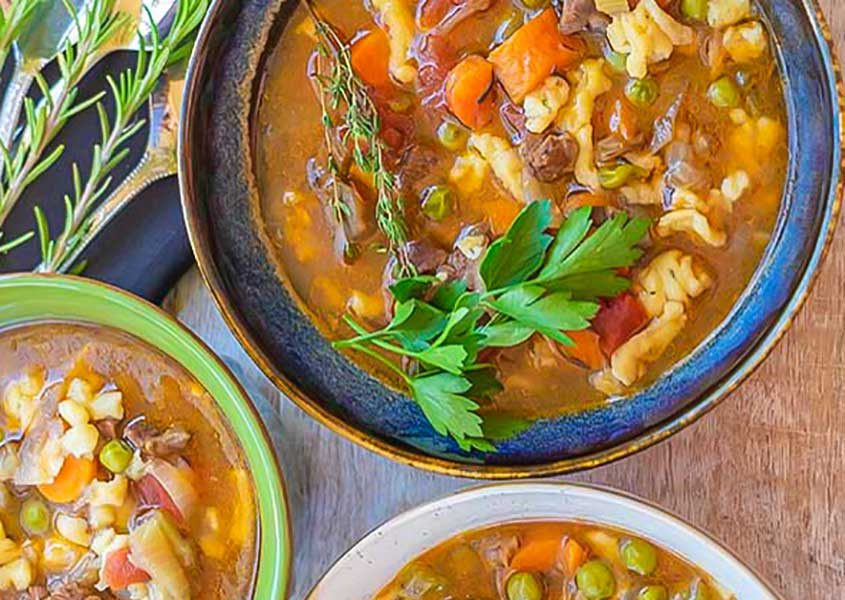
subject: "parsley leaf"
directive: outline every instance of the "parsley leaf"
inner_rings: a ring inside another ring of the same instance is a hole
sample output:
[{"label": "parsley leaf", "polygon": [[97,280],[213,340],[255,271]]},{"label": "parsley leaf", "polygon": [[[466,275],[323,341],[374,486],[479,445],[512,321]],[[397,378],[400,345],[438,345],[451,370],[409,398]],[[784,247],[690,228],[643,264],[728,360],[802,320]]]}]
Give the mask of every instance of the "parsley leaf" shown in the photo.
[{"label": "parsley leaf", "polygon": [[464,450],[473,448],[472,438],[483,438],[482,419],[477,413],[479,405],[465,396],[472,386],[471,382],[463,377],[447,373],[418,376],[409,380],[409,385],[412,395],[435,430],[442,435],[451,435]]},{"label": "parsley leaf", "polygon": [[440,282],[435,276],[421,275],[417,276],[400,279],[393,283],[389,288],[390,292],[398,303],[403,303],[413,299],[421,299],[433,284]]},{"label": "parsley leaf", "polygon": [[510,317],[519,323],[564,344],[573,345],[573,341],[561,331],[580,330],[590,327],[589,319],[595,316],[599,308],[596,303],[572,300],[570,292],[556,292],[546,295],[546,290],[539,286],[520,286],[504,294],[489,304],[500,313]]},{"label": "parsley leaf", "polygon": [[546,280],[557,279],[567,276],[612,270],[633,265],[644,253],[637,245],[649,228],[650,221],[643,219],[629,219],[626,214],[620,213],[604,223],[592,234],[577,245],[572,243],[580,231],[577,227],[583,217],[577,216],[571,229],[568,222],[559,232],[558,238],[567,236],[560,244],[555,258],[563,260],[549,262],[541,273],[541,279]]},{"label": "parsley leaf", "polygon": [[535,334],[535,329],[515,321],[508,321],[506,322],[489,325],[482,330],[485,336],[484,342],[486,346],[494,348],[504,348],[516,346],[522,344]]},{"label": "parsley leaf", "polygon": [[467,349],[460,345],[449,345],[447,346],[435,346],[414,354],[415,357],[429,367],[435,367],[456,375],[460,375],[463,371],[464,363],[468,355]]},{"label": "parsley leaf", "polygon": [[551,201],[545,200],[529,204],[518,216],[506,234],[490,246],[480,266],[480,274],[488,290],[495,290],[525,281],[541,267],[547,250],[554,238],[544,233],[552,221]]},{"label": "parsley leaf", "polygon": [[443,312],[419,300],[413,299],[397,305],[393,319],[386,329],[386,334],[396,337],[405,348],[412,351],[422,351],[428,346],[428,342],[440,334],[448,323],[448,316]]}]

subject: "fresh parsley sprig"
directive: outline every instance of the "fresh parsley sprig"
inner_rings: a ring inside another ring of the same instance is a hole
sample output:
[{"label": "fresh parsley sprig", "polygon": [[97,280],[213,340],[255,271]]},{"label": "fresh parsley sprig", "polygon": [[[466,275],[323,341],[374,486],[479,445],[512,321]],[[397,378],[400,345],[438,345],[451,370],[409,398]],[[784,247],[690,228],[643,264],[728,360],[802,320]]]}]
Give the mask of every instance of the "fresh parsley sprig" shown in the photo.
[{"label": "fresh parsley sprig", "polygon": [[[524,208],[506,234],[489,247],[479,267],[486,291],[468,291],[464,281],[442,282],[434,276],[422,275],[398,280],[390,289],[397,304],[391,322],[381,330],[369,331],[346,315],[345,320],[357,336],[335,343],[336,347],[357,350],[384,364],[403,379],[411,395],[439,434],[452,436],[463,450],[495,451],[496,430],[515,433],[520,427],[503,425],[500,419],[487,424],[478,412],[483,402],[502,389],[492,366],[479,361],[479,354],[484,348],[517,346],[538,333],[565,345],[575,345],[566,332],[586,329],[599,309],[598,298],[615,297],[630,287],[630,281],[617,272],[634,264],[643,254],[638,245],[651,225],[647,219],[630,219],[622,212],[594,229],[589,206],[575,211],[553,236],[548,232],[552,222],[552,203],[540,200]],[[389,355],[411,359],[419,371],[407,373]]]}]

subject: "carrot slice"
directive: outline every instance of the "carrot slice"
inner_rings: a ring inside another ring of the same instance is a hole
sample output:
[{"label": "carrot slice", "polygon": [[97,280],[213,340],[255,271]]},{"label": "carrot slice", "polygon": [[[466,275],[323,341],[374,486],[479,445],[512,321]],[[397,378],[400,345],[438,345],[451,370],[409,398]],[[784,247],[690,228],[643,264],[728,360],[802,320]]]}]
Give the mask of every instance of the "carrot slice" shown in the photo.
[{"label": "carrot slice", "polygon": [[492,121],[494,112],[493,75],[493,66],[481,56],[471,55],[466,58],[456,65],[449,74],[445,83],[447,105],[452,113],[463,123],[472,129],[480,129]]},{"label": "carrot slice", "polygon": [[566,542],[563,549],[563,562],[565,570],[565,574],[569,577],[574,576],[580,566],[586,561],[587,555],[587,551],[577,542],[570,537]]},{"label": "carrot slice", "polygon": [[596,207],[611,206],[611,199],[606,195],[584,192],[571,195],[565,202],[563,211],[565,215],[568,215],[576,210],[585,206]]},{"label": "carrot slice", "polygon": [[575,346],[560,346],[564,353],[583,364],[590,369],[595,370],[603,368],[606,364],[606,360],[601,348],[601,343],[599,335],[595,331],[589,330],[571,331],[565,333],[575,342]]},{"label": "carrot slice", "polygon": [[537,17],[525,24],[490,54],[489,59],[493,64],[496,76],[502,83],[513,101],[520,104],[526,95],[540,86],[548,76],[557,71],[564,71],[574,65],[583,55],[585,48],[583,41],[578,38],[561,34],[558,28],[558,21],[554,9],[548,9]]},{"label": "carrot slice", "polygon": [[383,87],[390,84],[389,65],[390,50],[388,36],[380,29],[375,29],[364,34],[355,41],[351,48],[351,62],[353,70],[365,83],[374,87]]},{"label": "carrot slice", "polygon": [[48,501],[59,503],[67,503],[72,502],[79,498],[87,485],[94,479],[96,472],[96,465],[93,460],[85,458],[79,458],[69,455],[65,459],[61,469],[52,483],[37,486],[40,492]]},{"label": "carrot slice", "polygon": [[544,572],[552,569],[556,563],[558,552],[560,548],[561,539],[558,535],[553,537],[545,537],[532,540],[525,545],[514,555],[510,566],[514,569],[521,571],[527,571]]},{"label": "carrot slice", "polygon": [[125,589],[131,585],[146,582],[151,579],[148,573],[134,565],[129,558],[130,549],[127,547],[110,552],[106,557],[103,569],[103,580],[112,590],[116,591]]}]

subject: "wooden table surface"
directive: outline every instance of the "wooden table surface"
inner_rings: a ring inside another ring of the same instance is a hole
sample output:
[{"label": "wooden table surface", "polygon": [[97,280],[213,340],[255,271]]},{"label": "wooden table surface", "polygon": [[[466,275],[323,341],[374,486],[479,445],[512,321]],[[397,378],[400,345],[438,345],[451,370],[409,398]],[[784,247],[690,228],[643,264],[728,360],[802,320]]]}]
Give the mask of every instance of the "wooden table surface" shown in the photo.
[{"label": "wooden table surface", "polygon": [[[569,478],[612,486],[650,499],[716,535],[782,592],[786,600],[845,600],[845,338],[845,234],[839,231],[815,289],[791,331],[755,375],[710,415],[665,443],[618,463]],[[395,464],[360,448],[315,423],[270,384],[241,349],[224,324],[195,270],[179,284],[168,302],[181,319],[210,344],[236,372],[262,410],[284,467],[295,531],[292,599],[300,600],[332,562],[370,529],[401,511],[450,492],[473,485],[472,481],[430,474]],[[841,55],[845,58],[845,4],[839,0],[821,0]]]}]

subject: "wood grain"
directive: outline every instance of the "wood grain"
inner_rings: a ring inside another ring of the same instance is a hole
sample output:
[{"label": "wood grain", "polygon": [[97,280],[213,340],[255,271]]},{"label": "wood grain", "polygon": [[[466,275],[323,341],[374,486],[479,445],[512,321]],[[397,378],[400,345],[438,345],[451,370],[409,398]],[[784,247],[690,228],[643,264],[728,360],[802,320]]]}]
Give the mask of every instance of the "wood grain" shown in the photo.
[{"label": "wood grain", "polygon": [[[845,236],[839,232],[817,285],[795,325],[760,370],[715,412],[662,445],[615,464],[571,478],[616,487],[650,499],[712,532],[778,588],[788,600],[845,600],[845,340]],[[293,599],[301,600],[326,568],[367,531],[398,512],[468,485],[473,482],[429,474],[396,464],[354,446],[314,422],[274,389],[247,357],[226,328],[195,271],[189,273],[169,300],[180,318],[197,331],[233,368],[259,405],[273,435],[275,446],[283,462],[294,519],[295,547]],[[845,47],[845,5],[838,0],[822,0],[842,58]]]}]

